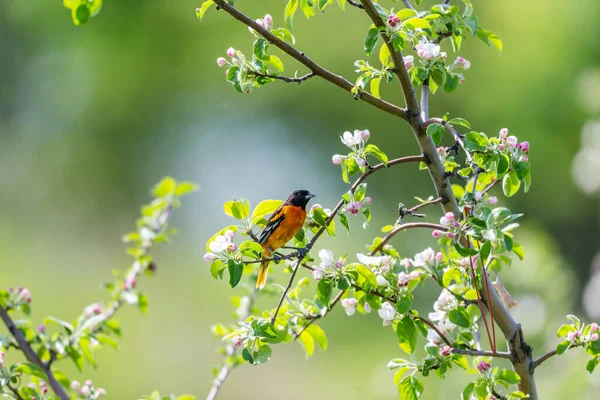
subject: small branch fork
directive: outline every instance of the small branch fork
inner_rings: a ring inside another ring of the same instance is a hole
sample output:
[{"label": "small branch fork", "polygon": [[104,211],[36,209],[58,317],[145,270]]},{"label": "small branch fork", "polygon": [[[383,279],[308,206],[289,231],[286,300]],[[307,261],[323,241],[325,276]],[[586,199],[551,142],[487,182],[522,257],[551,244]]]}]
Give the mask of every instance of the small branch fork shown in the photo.
[{"label": "small branch fork", "polygon": [[297,83],[299,84],[317,75],[313,72],[311,72],[302,76],[298,77],[290,77],[265,74],[255,71],[250,72],[256,76],[279,80],[283,81],[287,83]]}]

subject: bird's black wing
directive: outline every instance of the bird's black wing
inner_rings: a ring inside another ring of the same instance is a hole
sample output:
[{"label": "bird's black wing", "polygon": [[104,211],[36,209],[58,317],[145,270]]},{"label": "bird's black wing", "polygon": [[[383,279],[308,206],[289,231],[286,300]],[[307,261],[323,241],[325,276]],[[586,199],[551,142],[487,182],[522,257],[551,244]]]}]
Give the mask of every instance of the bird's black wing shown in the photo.
[{"label": "bird's black wing", "polygon": [[259,239],[259,244],[263,244],[267,241],[270,236],[283,221],[285,217],[284,208],[285,204],[281,206],[272,214],[264,228]]}]

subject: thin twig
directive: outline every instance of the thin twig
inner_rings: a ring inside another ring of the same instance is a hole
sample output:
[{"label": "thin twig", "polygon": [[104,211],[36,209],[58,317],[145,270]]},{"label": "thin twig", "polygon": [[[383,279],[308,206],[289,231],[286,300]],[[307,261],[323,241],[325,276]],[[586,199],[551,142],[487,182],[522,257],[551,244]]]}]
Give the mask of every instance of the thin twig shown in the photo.
[{"label": "thin twig", "polygon": [[415,9],[412,5],[409,0],[403,0],[403,2],[407,8],[412,9],[410,10],[415,10]]},{"label": "thin twig", "polygon": [[300,77],[291,77],[274,75],[270,74],[266,74],[259,72],[255,71],[251,71],[252,74],[256,76],[279,80],[289,83],[297,83],[299,84],[317,75],[313,72],[311,72]]},{"label": "thin twig", "polygon": [[438,224],[422,222],[418,222],[416,223],[411,223],[403,224],[395,228],[386,235],[381,242],[376,248],[372,250],[370,254],[371,256],[375,254],[386,245],[388,241],[392,239],[396,234],[402,231],[413,228],[421,228],[436,229],[442,231],[447,231],[448,227]]},{"label": "thin twig", "polygon": [[[341,76],[333,73],[322,67],[303,53],[274,35],[268,30],[246,15],[228,3],[227,0],[213,0],[218,9],[222,9],[236,19],[260,34],[267,40],[275,46],[310,69],[316,75],[351,93],[355,85]],[[366,92],[361,92],[358,98],[386,112],[406,120],[406,110],[398,106],[377,98]]]},{"label": "thin twig", "polygon": [[419,204],[415,206],[408,210],[409,213],[413,213],[426,206],[431,205],[437,204],[442,202],[442,198],[440,197],[436,198],[436,199],[422,203]]},{"label": "thin twig", "polygon": [[349,4],[360,9],[364,9],[364,7],[359,3],[353,0],[347,0],[348,4]]},{"label": "thin twig", "polygon": [[302,259],[298,259],[298,260],[294,268],[287,285],[284,290],[282,294],[278,304],[270,320],[271,324],[275,324],[274,323],[277,317],[279,311],[287,294],[287,293],[291,287],[294,280],[296,274],[302,261]]},{"label": "thin twig", "polygon": [[57,380],[50,368],[41,360],[13,321],[4,307],[0,306],[0,318],[1,318],[11,334],[17,342],[22,353],[24,354],[28,361],[36,365],[42,369],[48,378],[48,383],[58,397],[62,400],[70,400],[70,398],[61,384]]}]

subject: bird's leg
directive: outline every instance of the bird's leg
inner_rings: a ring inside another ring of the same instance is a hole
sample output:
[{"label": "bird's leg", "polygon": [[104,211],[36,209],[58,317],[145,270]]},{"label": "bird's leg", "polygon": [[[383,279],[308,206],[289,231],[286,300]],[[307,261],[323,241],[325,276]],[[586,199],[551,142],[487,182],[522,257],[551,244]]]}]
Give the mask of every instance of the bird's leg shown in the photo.
[{"label": "bird's leg", "polygon": [[309,251],[308,249],[304,247],[305,248],[297,248],[297,252],[299,257],[299,259],[303,259],[307,254]]},{"label": "bird's leg", "polygon": [[273,260],[276,263],[274,264],[279,264],[279,263],[281,260],[282,256],[278,253],[274,253],[272,256]]}]

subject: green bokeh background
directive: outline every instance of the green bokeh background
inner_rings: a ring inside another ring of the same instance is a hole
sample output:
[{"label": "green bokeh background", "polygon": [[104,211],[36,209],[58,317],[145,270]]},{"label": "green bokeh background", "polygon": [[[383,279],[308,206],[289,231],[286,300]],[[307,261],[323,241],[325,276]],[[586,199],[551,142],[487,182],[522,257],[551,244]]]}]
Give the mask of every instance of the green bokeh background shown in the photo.
[{"label": "green bokeh background", "polygon": [[[348,93],[315,78],[300,86],[278,82],[243,96],[224,81],[224,72],[214,61],[231,46],[249,53],[253,40],[245,27],[212,8],[200,24],[193,13],[202,0],[106,0],[102,12],[83,27],[75,27],[60,1],[0,1],[0,266],[2,287],[24,285],[33,291],[34,324],[47,315],[71,320],[85,305],[107,298],[100,284],[110,278],[111,268],[125,268],[130,261],[119,238],[131,229],[140,205],[149,199],[148,189],[165,174],[197,182],[203,189],[187,199],[171,221],[181,230],[172,243],[154,251],[159,267],[157,278],[140,282],[150,301],[150,312],[144,316],[132,308],[119,313],[124,333],[120,353],[108,348],[98,353],[98,370],[88,367],[82,374],[63,361],[73,380],[92,379],[107,390],[111,399],[130,399],[158,388],[163,393],[191,393],[202,399],[210,386],[211,368],[222,362],[209,325],[232,320],[231,290],[225,281],[213,281],[203,260],[204,244],[212,233],[230,222],[221,211],[223,202],[234,197],[248,197],[254,205],[263,198],[282,198],[296,188],[307,188],[318,195],[318,203],[331,207],[346,189],[329,157],[344,150],[337,137],[345,130],[370,128],[373,142],[393,157],[417,154],[418,148],[406,123],[355,100]],[[475,128],[494,136],[502,126],[532,145],[533,189],[505,202],[512,210],[526,213],[517,237],[525,246],[526,258],[505,272],[505,283],[521,304],[514,311],[537,355],[558,343],[554,333],[566,313],[574,312],[589,320],[582,308],[581,294],[600,244],[598,195],[584,195],[573,182],[571,163],[579,148],[581,127],[595,114],[580,99],[581,74],[600,67],[599,26],[600,6],[596,0],[475,1],[481,25],[502,37],[505,49],[501,56],[475,39],[466,42],[460,54],[473,62],[464,83],[451,97],[440,93],[432,98],[431,114],[466,117]],[[330,348],[307,361],[299,344],[276,345],[273,358],[266,366],[237,368],[222,390],[222,399],[388,399],[397,397],[387,360],[403,356],[389,327],[382,327],[377,315],[346,317],[339,309],[321,323],[330,339]],[[366,58],[361,48],[369,21],[356,9],[331,7],[308,22],[299,12],[295,22],[297,47],[330,70],[355,80],[353,60]],[[356,253],[379,232],[379,228],[394,221],[397,203],[433,194],[428,175],[409,165],[375,175],[369,182],[369,193],[374,199],[374,222],[364,231],[356,218],[354,234],[323,240],[322,245],[339,253]],[[587,376],[584,353],[575,351],[540,367],[537,376],[541,399],[596,399],[600,390],[600,375]],[[427,377],[424,399],[456,398],[469,377],[457,371],[447,381]],[[282,24],[285,1],[239,1],[238,6],[255,19],[271,12],[277,26]],[[427,233],[400,236],[392,243],[407,257],[435,243]],[[426,313],[438,292],[430,285],[419,293],[419,308]],[[402,105],[396,82],[382,88],[383,97]],[[305,69],[288,60],[286,73]],[[274,307],[275,297],[260,302],[264,308]]]}]

